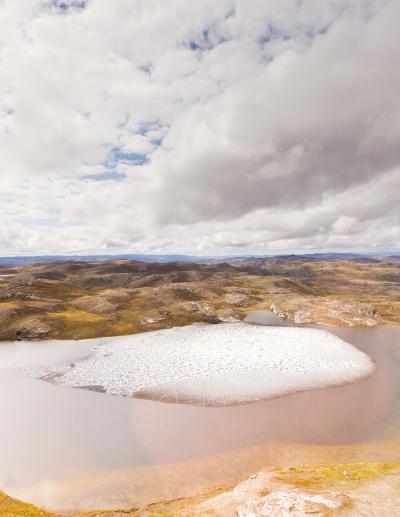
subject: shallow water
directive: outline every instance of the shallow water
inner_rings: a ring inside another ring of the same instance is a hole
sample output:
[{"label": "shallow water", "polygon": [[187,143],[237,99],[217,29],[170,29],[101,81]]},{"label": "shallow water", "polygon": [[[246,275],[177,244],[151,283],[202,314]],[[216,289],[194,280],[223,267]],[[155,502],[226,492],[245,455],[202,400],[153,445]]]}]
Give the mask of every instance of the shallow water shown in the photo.
[{"label": "shallow water", "polygon": [[[259,403],[232,407],[210,408],[114,397],[90,391],[58,387],[45,382],[25,378],[14,369],[35,357],[56,363],[66,358],[72,363],[88,354],[89,342],[10,344],[0,344],[0,416],[0,488],[17,497],[57,510],[131,506],[163,498],[192,494],[215,484],[239,479],[255,469],[270,464],[295,464],[318,462],[340,457],[344,461],[394,461],[400,459],[400,437],[399,368],[394,351],[400,350],[400,327],[383,326],[366,329],[327,328],[332,332],[366,352],[377,362],[378,369],[372,377],[356,384],[307,392]],[[249,313],[248,321],[257,324],[288,324],[270,313]]]}]

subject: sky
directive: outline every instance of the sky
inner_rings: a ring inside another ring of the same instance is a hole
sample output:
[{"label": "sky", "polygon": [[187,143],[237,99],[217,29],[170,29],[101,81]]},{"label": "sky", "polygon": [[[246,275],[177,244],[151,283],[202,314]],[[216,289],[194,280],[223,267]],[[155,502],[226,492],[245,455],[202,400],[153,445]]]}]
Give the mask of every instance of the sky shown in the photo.
[{"label": "sky", "polygon": [[185,253],[199,255],[264,254],[327,251],[362,251],[399,250],[400,244],[400,31],[400,1],[391,0],[0,0],[0,255],[99,253]]}]

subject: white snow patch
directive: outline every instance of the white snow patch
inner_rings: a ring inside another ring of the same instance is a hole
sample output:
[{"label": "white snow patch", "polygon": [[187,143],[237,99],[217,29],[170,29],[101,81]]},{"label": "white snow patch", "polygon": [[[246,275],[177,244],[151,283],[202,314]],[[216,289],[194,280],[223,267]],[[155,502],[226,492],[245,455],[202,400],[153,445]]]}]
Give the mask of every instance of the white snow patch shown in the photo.
[{"label": "white snow patch", "polygon": [[290,327],[275,327],[259,326],[242,323],[229,324],[205,325],[198,324],[127,336],[88,340],[94,345],[90,357],[66,367],[52,369],[48,367],[25,369],[32,376],[50,379],[56,384],[68,386],[102,388],[108,393],[116,395],[145,397],[159,400],[207,405],[231,405],[267,399],[294,392],[355,382],[372,374],[376,366],[368,356],[343,340],[324,330]]}]

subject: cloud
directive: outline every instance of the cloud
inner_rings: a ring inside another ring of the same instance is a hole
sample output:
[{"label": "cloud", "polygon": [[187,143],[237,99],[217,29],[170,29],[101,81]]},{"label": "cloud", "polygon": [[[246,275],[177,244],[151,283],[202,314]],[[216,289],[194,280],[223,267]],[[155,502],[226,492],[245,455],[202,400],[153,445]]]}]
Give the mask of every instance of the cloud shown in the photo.
[{"label": "cloud", "polygon": [[5,0],[0,3],[0,70],[0,193],[2,226],[13,230],[1,233],[2,254],[24,252],[84,252],[108,250],[137,252],[242,253],[352,248],[398,248],[399,212],[395,192],[399,189],[400,85],[399,38],[396,24],[400,8],[395,0],[315,2],[311,0],[258,1],[232,0],[189,2],[174,0],[162,3],[149,0],[78,0]]}]

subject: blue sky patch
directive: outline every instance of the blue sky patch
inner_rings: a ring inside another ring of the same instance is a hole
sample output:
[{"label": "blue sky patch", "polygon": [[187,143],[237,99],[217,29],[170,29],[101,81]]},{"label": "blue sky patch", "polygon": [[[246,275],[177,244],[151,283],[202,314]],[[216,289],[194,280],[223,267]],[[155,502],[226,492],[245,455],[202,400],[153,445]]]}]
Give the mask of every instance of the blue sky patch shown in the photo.
[{"label": "blue sky patch", "polygon": [[122,181],[127,178],[126,174],[115,171],[106,171],[101,173],[91,174],[81,176],[81,179],[89,181],[95,181],[99,182],[106,181]]},{"label": "blue sky patch", "polygon": [[58,12],[63,13],[67,13],[71,11],[81,10],[85,8],[88,0],[47,0],[45,3],[48,7],[53,9]]},{"label": "blue sky patch", "polygon": [[107,163],[107,167],[114,167],[119,162],[131,163],[135,165],[144,165],[149,162],[149,158],[147,154],[133,153],[126,153],[122,151],[122,150],[118,148],[114,148],[111,153],[111,158]]}]

